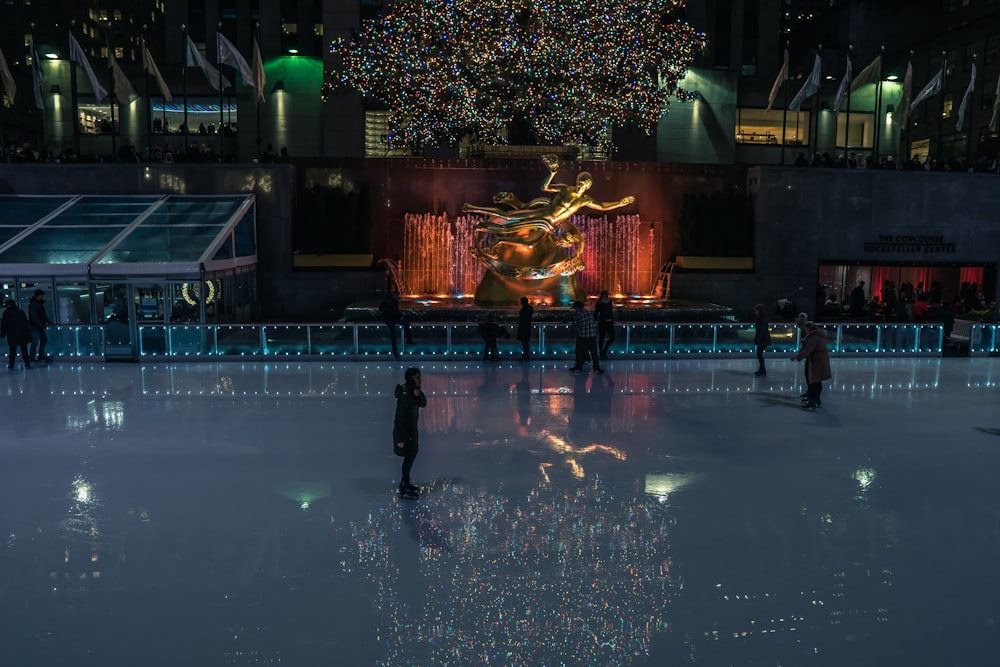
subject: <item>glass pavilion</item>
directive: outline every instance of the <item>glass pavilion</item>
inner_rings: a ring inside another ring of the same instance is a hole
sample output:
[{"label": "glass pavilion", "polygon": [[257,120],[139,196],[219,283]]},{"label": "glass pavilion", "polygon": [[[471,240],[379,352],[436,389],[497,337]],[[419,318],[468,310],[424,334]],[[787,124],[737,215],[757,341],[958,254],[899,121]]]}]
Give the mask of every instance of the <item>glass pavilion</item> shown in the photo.
[{"label": "glass pavilion", "polygon": [[256,275],[257,262],[255,204],[253,194],[209,196],[150,195],[144,196],[0,196],[0,297],[14,299],[26,312],[29,300],[37,289],[45,290],[48,315],[56,325],[102,325],[105,357],[135,358],[138,326],[177,323],[205,324],[250,322],[257,316]]}]

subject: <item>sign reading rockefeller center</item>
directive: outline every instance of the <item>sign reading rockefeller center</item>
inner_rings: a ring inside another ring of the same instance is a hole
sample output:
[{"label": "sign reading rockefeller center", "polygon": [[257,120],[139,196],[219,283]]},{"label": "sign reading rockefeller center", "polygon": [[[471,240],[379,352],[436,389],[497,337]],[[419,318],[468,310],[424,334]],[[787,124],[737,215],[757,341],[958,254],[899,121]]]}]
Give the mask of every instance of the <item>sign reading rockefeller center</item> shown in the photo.
[{"label": "sign reading rockefeller center", "polygon": [[920,253],[956,253],[956,243],[946,243],[943,236],[935,235],[902,235],[880,234],[876,241],[869,241],[864,243],[864,253],[897,253],[901,254]]}]

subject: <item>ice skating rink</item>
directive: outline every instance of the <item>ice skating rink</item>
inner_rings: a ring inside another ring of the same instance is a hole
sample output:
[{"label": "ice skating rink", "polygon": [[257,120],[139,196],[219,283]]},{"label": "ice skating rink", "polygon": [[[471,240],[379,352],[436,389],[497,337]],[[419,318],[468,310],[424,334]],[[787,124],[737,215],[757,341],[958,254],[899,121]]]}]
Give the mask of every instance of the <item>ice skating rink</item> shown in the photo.
[{"label": "ice skating rink", "polygon": [[426,490],[417,502],[395,496],[400,460],[391,453],[392,391],[409,363],[233,363],[62,365],[0,374],[0,629],[0,665],[148,666],[289,665],[608,665],[996,667],[1000,651],[1000,413],[1000,359],[833,359],[834,376],[814,414],[799,409],[801,365],[771,358],[768,378],[754,379],[755,360],[611,361],[604,376],[569,374],[568,364],[421,364],[428,405],[421,415],[421,452],[413,476]]}]

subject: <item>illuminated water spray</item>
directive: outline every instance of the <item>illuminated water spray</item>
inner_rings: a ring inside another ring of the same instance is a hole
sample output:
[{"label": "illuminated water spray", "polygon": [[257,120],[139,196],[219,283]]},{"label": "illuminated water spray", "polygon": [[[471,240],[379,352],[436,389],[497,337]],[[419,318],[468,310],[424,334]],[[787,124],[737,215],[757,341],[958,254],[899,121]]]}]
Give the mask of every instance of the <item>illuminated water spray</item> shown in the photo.
[{"label": "illuminated water spray", "polygon": [[[402,281],[412,295],[472,295],[486,270],[470,250],[474,244],[474,230],[478,217],[460,216],[452,220],[445,214],[406,214],[404,218],[402,263],[400,269]],[[583,234],[585,247],[583,256],[585,268],[580,274],[582,284],[587,293],[594,295],[605,289],[620,295],[642,295],[648,290],[659,262],[660,223],[643,222],[638,215],[620,215],[611,220],[607,217],[572,216],[571,221]]]}]

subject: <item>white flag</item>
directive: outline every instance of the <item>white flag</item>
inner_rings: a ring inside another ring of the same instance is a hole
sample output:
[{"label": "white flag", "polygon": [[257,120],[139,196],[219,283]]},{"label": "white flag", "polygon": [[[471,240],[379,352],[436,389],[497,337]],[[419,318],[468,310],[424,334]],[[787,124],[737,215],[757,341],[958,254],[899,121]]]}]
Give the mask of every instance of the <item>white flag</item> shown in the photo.
[{"label": "white flag", "polygon": [[11,106],[14,102],[16,91],[16,86],[12,74],[4,57],[2,51],[0,51],[0,80],[2,80],[4,95],[7,102],[4,106]]},{"label": "white flag", "polygon": [[904,78],[902,96],[899,109],[894,118],[900,127],[906,127],[909,117],[911,107],[912,89],[912,77],[913,75],[912,62],[908,62],[907,69]]},{"label": "white flag", "polygon": [[840,109],[847,94],[848,88],[852,78],[852,63],[849,55],[848,54],[845,74],[839,86],[834,103],[834,112],[839,113]]},{"label": "white flag", "polygon": [[961,101],[958,112],[956,130],[960,132],[963,123],[968,101],[973,92],[976,76],[976,64],[973,62],[970,81]]},{"label": "white flag", "polygon": [[782,85],[788,78],[788,66],[789,54],[787,48],[784,51],[784,60],[768,97],[768,104],[766,110],[770,111],[772,108],[777,95]]},{"label": "white flag", "polygon": [[930,80],[912,102],[909,108],[911,112],[922,102],[928,98],[941,92],[944,73],[944,65],[940,71]]},{"label": "white flag", "polygon": [[32,81],[36,108],[40,109],[44,109],[44,103],[41,94],[41,87],[44,77],[39,57],[32,40],[29,44],[29,50],[31,57]]},{"label": "white flag", "polygon": [[114,85],[113,92],[119,104],[128,104],[135,100],[138,96],[134,88],[118,64],[111,51],[109,51],[109,66],[112,72]]},{"label": "white flag", "polygon": [[813,68],[811,73],[804,83],[802,87],[789,104],[788,109],[796,112],[800,111],[801,105],[803,101],[818,92],[820,85],[820,80],[821,60],[818,54],[815,57]]},{"label": "white flag", "polygon": [[220,32],[217,32],[217,36],[219,53],[219,60],[220,64],[226,64],[240,71],[244,85],[255,86],[254,78],[249,65],[233,44]]},{"label": "white flag", "polygon": [[255,87],[255,95],[258,102],[264,102],[264,91],[266,84],[266,77],[257,38],[255,36],[253,44],[253,63]]},{"label": "white flag", "polygon": [[231,84],[215,67],[210,64],[204,56],[197,48],[189,36],[187,36],[186,65],[199,67],[212,87],[217,91],[222,92],[220,89],[220,78],[221,80],[222,91]]},{"label": "white flag", "polygon": [[989,126],[990,132],[996,132],[998,127],[998,120],[1000,120],[1000,77],[998,77],[993,106],[992,115]]},{"label": "white flag", "polygon": [[96,101],[100,102],[108,96],[107,90],[99,83],[98,79],[89,62],[86,55],[75,38],[72,32],[69,33],[70,55],[70,60],[77,63],[82,66],[90,82]]},{"label": "white flag", "polygon": [[160,90],[161,94],[166,102],[172,101],[172,96],[170,91],[148,49],[144,39],[142,45],[143,67],[146,72],[154,77]]}]

